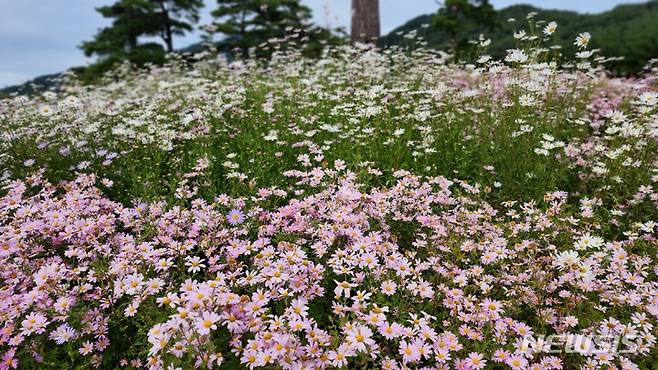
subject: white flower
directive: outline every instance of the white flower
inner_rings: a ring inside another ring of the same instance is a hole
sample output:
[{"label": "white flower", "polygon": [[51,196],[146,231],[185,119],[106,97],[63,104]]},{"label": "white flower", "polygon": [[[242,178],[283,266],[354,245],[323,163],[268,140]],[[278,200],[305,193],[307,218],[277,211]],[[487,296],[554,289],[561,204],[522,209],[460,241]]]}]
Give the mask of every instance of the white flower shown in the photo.
[{"label": "white flower", "polygon": [[50,333],[50,338],[60,345],[71,340],[75,338],[76,334],[75,330],[67,323],[63,323],[65,324],[60,325],[56,330]]},{"label": "white flower", "polygon": [[200,271],[201,269],[206,267],[206,265],[202,263],[206,261],[197,256],[193,257],[188,256],[184,259],[186,259],[185,265],[188,266],[188,271],[194,273]]},{"label": "white flower", "polygon": [[594,51],[590,50],[589,51],[585,51],[579,52],[576,53],[576,58],[581,59],[587,59],[591,57],[594,53]]},{"label": "white flower", "polygon": [[648,222],[641,224],[641,230],[647,233],[652,233],[656,225],[656,223],[652,221],[648,221]]},{"label": "white flower", "polygon": [[73,106],[77,105],[80,101],[78,98],[72,95],[68,95],[64,100],[64,104],[68,106]]},{"label": "white flower", "polygon": [[277,141],[278,139],[278,135],[279,131],[277,130],[270,130],[267,135],[264,135],[263,138],[264,140],[269,141]]},{"label": "white flower", "polygon": [[526,94],[523,95],[519,97],[519,102],[521,106],[530,107],[528,106],[533,106],[535,103],[535,99],[532,95]]},{"label": "white flower", "polygon": [[645,92],[640,95],[639,99],[641,104],[648,106],[655,106],[658,102],[658,93],[654,92]]},{"label": "white flower", "polygon": [[477,63],[482,64],[486,63],[491,60],[491,56],[487,55],[482,55],[477,61]]},{"label": "white flower", "polygon": [[507,55],[505,59],[505,61],[509,62],[510,63],[524,63],[528,60],[528,56],[523,50],[515,49],[509,49],[511,50],[507,50]]},{"label": "white flower", "polygon": [[139,304],[135,302],[133,302],[127,306],[124,311],[124,315],[127,317],[133,317],[137,312],[137,310],[139,306]]},{"label": "white flower", "polygon": [[618,124],[623,122],[627,119],[624,113],[620,111],[617,110],[613,110],[609,115],[610,118],[613,123],[617,123]]},{"label": "white flower", "polygon": [[579,34],[577,38],[575,40],[574,45],[575,45],[582,49],[587,47],[591,39],[591,37],[590,33],[586,32]]},{"label": "white flower", "polygon": [[574,266],[579,264],[580,260],[579,256],[577,252],[573,250],[568,250],[570,251],[565,251],[555,256],[555,263],[558,267],[563,268],[570,266]]},{"label": "white flower", "polygon": [[594,249],[598,249],[604,244],[604,240],[601,237],[593,236],[588,233],[584,235],[576,242],[574,246],[576,250]]},{"label": "white flower", "polygon": [[556,32],[558,25],[555,21],[551,22],[547,25],[545,27],[543,30],[543,33],[547,36],[549,36]]},{"label": "white flower", "polygon": [[39,107],[39,113],[43,116],[47,117],[51,116],[54,112],[53,108],[51,106],[44,104]]}]

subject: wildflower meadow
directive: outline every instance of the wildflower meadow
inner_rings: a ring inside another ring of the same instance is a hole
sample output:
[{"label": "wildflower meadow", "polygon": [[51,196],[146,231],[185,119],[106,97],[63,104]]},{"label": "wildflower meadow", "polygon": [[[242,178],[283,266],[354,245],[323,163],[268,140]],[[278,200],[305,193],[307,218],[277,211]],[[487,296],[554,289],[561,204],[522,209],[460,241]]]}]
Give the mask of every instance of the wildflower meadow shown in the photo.
[{"label": "wildflower meadow", "polygon": [[443,51],[402,47],[379,49],[367,44],[327,47],[318,60],[281,46],[268,60],[201,53],[193,61],[180,57],[145,70],[123,66],[93,86],[70,81],[56,91],[0,99],[0,369],[332,369],[658,369],[658,224],[658,69],[651,61],[642,74],[623,78],[607,73],[604,53],[589,47],[590,33],[572,35],[578,54],[565,56],[552,46],[552,35],[560,25],[531,18],[525,32],[515,35],[518,45],[501,61],[488,56],[486,38],[473,41],[469,62],[459,62]]}]

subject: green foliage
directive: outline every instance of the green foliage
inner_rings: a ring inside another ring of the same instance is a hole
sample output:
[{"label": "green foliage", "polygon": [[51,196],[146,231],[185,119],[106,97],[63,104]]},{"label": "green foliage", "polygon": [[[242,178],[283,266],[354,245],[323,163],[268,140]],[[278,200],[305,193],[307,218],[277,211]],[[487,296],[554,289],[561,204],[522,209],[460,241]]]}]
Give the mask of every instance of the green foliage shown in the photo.
[{"label": "green foliage", "polygon": [[[648,61],[658,55],[658,1],[653,0],[639,4],[620,5],[609,11],[598,14],[579,14],[571,11],[545,10],[526,5],[518,5],[507,7],[496,12],[496,28],[489,30],[476,20],[460,23],[457,32],[457,38],[461,40],[475,40],[482,33],[493,41],[486,52],[496,58],[504,58],[507,49],[516,47],[517,41],[511,34],[522,29],[531,32],[526,17],[530,12],[539,12],[538,18],[557,22],[558,28],[552,39],[561,47],[560,51],[567,59],[571,59],[576,49],[573,44],[574,36],[585,30],[593,35],[590,47],[601,49],[601,54],[610,57],[623,57],[623,60],[612,62],[608,67],[614,73],[624,75],[639,73]],[[396,45],[407,46],[417,46],[416,42],[409,41],[404,35],[414,31],[426,41],[429,47],[444,50],[449,48],[451,40],[451,26],[436,21],[436,15],[427,14],[413,19],[382,38],[379,43],[384,46]],[[428,27],[423,25],[435,25],[443,27]]]},{"label": "green foliage", "polygon": [[494,9],[488,0],[446,0],[443,5],[439,10],[434,20],[434,26],[445,30],[449,33],[451,41],[451,46],[455,47],[463,45],[468,40],[462,37],[457,37],[467,34],[467,30],[473,26],[484,27],[488,29],[493,29],[496,24],[496,14]]}]

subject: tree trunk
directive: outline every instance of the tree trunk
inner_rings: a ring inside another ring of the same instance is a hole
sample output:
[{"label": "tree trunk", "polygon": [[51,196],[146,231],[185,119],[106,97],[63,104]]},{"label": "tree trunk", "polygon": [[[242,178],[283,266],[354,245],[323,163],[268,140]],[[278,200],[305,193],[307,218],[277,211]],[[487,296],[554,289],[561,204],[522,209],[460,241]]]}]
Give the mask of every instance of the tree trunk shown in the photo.
[{"label": "tree trunk", "polygon": [[164,1],[160,0],[159,3],[164,21],[163,39],[166,45],[167,52],[172,54],[173,50],[173,36],[172,27],[170,19],[168,10],[165,5]]},{"label": "tree trunk", "polygon": [[363,42],[365,43],[374,42],[379,38],[380,34],[379,5],[379,0],[352,0],[351,34],[351,42]]},{"label": "tree trunk", "polygon": [[167,24],[166,27],[166,38],[165,43],[166,41],[167,51],[168,53],[172,53],[174,51],[173,44],[173,36],[171,28],[171,25]]}]

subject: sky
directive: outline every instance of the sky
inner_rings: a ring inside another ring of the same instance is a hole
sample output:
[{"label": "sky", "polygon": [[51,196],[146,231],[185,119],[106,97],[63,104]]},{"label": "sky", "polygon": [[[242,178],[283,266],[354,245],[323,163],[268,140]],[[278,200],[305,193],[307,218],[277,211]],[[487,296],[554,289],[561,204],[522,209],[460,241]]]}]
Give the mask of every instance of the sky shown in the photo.
[{"label": "sky", "polygon": [[[84,65],[90,62],[77,47],[83,41],[91,39],[98,29],[110,23],[95,11],[96,7],[112,3],[114,0],[0,0],[0,83],[0,87],[8,86],[24,82],[39,75],[61,72],[71,67]],[[382,34],[386,33],[416,16],[435,12],[438,8],[438,0],[380,0],[380,14]],[[639,0],[490,0],[494,7],[500,8],[519,3],[531,4],[544,9],[557,9],[572,10],[584,13],[596,13],[608,10],[619,4],[642,2]],[[314,20],[318,25],[335,27],[340,26],[349,30],[351,0],[300,0],[313,10]],[[173,40],[176,47],[183,47],[198,41],[200,35],[196,32]],[[206,6],[202,13],[201,24],[211,23],[210,12],[215,6],[215,0],[205,0]]]}]

